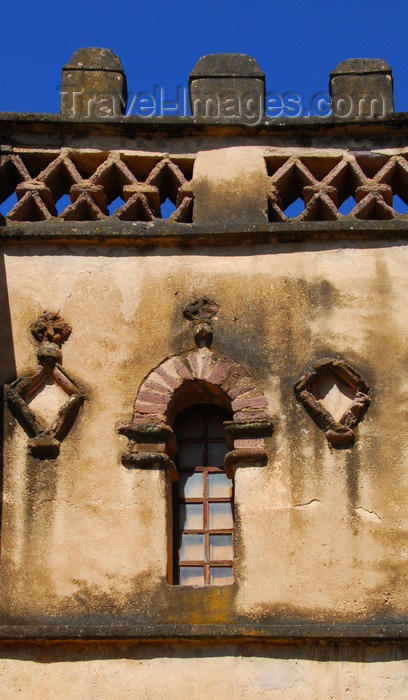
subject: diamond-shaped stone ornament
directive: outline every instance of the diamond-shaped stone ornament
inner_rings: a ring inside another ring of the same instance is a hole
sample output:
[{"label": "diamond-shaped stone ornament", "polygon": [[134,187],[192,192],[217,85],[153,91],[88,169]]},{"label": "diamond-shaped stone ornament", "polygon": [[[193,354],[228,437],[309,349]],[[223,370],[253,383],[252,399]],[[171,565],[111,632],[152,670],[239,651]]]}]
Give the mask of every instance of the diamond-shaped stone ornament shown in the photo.
[{"label": "diamond-shaped stone ornament", "polygon": [[305,374],[294,387],[296,397],[316,423],[324,432],[331,447],[340,448],[352,447],[356,438],[352,428],[361,420],[371,401],[370,390],[359,373],[343,361],[324,359],[314,365],[311,371]]},{"label": "diamond-shaped stone ornament", "polygon": [[38,365],[35,369],[22,375],[6,388],[6,398],[9,409],[16,418],[29,437],[29,453],[40,459],[54,459],[59,455],[60,442],[66,437],[76,418],[80,407],[86,397],[84,391],[70,378],[61,365],[62,359],[61,345],[71,335],[71,327],[57,313],[45,312],[31,325],[32,336],[41,344],[37,350]]}]

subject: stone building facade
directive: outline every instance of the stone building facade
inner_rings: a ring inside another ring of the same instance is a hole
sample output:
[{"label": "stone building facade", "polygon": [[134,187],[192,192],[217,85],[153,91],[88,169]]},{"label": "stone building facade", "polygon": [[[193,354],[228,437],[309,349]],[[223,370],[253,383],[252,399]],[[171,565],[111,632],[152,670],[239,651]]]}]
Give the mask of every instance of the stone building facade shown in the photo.
[{"label": "stone building facade", "polygon": [[[301,698],[405,698],[408,672],[408,481],[407,458],[408,281],[407,214],[399,211],[408,201],[408,116],[393,112],[391,68],[381,59],[352,59],[339,64],[330,77],[334,114],[326,117],[268,118],[263,114],[265,76],[254,59],[236,53],[202,57],[189,77],[193,117],[126,116],[126,79],[119,58],[106,49],[80,49],[63,69],[61,114],[1,114],[0,194],[5,214],[1,221],[1,368],[5,402],[3,412],[0,631],[2,697],[69,698]],[[254,123],[233,111],[238,103],[251,107]],[[296,216],[290,208],[299,198],[303,209]]]}]

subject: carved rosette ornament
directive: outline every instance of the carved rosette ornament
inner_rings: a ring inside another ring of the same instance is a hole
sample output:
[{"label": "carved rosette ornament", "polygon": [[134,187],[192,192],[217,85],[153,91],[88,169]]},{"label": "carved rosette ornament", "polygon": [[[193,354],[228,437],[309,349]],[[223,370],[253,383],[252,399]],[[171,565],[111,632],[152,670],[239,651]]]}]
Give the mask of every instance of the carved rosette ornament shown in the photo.
[{"label": "carved rosette ornament", "polygon": [[[61,366],[62,360],[61,346],[69,338],[72,328],[57,313],[45,312],[30,326],[31,333],[40,344],[37,350],[38,364],[36,368],[22,375],[6,388],[6,397],[8,408],[15,417],[30,438],[28,445],[29,453],[40,459],[55,459],[59,453],[60,442],[66,437],[76,418],[80,407],[86,397],[82,388],[77,385]],[[50,423],[45,424],[44,420],[38,417],[29,405],[30,401],[42,392],[46,386],[52,384],[60,388],[67,398]]]},{"label": "carved rosette ornament", "polygon": [[[357,371],[344,362],[325,358],[315,364],[311,371],[305,374],[294,387],[296,397],[316,423],[323,431],[331,447],[338,448],[346,448],[354,446],[355,435],[352,429],[361,420],[371,401],[370,389]],[[333,416],[334,408],[341,411],[339,415]]]}]

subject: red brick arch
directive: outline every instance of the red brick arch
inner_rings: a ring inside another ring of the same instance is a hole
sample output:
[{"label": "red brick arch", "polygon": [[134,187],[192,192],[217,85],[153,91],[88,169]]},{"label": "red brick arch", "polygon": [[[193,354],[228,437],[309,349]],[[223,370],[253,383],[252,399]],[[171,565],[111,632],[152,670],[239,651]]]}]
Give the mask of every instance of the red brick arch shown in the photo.
[{"label": "red brick arch", "polygon": [[200,348],[165,360],[148,375],[139,388],[134,406],[133,423],[164,423],[172,425],[176,414],[194,403],[213,403],[221,405],[230,410],[235,421],[266,421],[269,417],[267,412],[268,404],[267,399],[257,387],[254,381],[240,365],[232,359],[207,348]]},{"label": "red brick arch", "polygon": [[267,411],[268,405],[267,399],[260,391],[253,380],[237,362],[208,348],[200,348],[167,359],[149,373],[138,390],[131,423],[118,426],[118,432],[129,439],[128,450],[122,454],[122,464],[127,468],[139,468],[148,469],[165,468],[171,481],[177,481],[178,475],[176,466],[172,459],[177,452],[177,442],[172,426],[177,413],[196,403],[213,403],[223,406],[232,414],[233,420],[224,422],[227,443],[230,450],[225,457],[225,467],[228,478],[233,478],[237,468],[247,466],[263,466],[268,462],[264,438],[273,434],[273,424]]}]

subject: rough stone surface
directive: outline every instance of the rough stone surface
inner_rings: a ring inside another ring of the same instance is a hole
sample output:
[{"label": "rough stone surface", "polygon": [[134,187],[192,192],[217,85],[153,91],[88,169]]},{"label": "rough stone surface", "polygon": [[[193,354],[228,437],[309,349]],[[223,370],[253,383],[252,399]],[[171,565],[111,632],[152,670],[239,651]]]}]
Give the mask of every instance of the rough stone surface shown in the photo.
[{"label": "rough stone surface", "polygon": [[126,79],[120,59],[111,50],[97,47],[89,47],[77,50],[68,63],[63,66],[62,75],[61,102],[61,114],[66,117],[85,118],[94,118],[119,115],[126,111],[127,91]]},{"label": "rough stone surface", "polygon": [[194,116],[204,116],[222,121],[234,120],[245,121],[252,124],[259,123],[263,118],[265,106],[265,75],[253,57],[243,54],[225,53],[207,55],[200,58],[190,75],[189,81],[191,110]]},{"label": "rough stone surface", "polygon": [[375,59],[361,58],[359,59],[348,59],[339,63],[330,75],[330,91],[333,111],[336,116],[349,118],[354,117],[379,117],[394,113],[393,84],[391,67],[382,59]]}]

